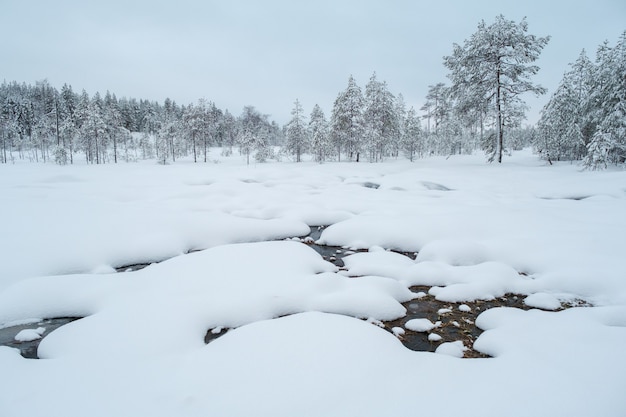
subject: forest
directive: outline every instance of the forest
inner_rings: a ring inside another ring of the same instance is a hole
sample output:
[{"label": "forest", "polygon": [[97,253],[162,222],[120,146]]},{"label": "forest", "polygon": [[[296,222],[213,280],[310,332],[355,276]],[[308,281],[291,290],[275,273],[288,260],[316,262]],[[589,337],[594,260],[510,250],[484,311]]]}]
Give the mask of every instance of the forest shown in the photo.
[{"label": "forest", "polygon": [[163,103],[128,97],[117,98],[113,92],[89,94],[84,90],[79,93],[66,83],[59,91],[45,79],[32,84],[4,81],[0,87],[0,162],[9,163],[19,160],[73,164],[79,158],[90,165],[153,159],[165,164],[190,156],[194,162],[208,162],[210,147],[220,147],[226,156],[238,151],[248,162],[287,158],[300,163],[305,153],[317,161],[377,161],[404,156],[412,161],[430,155],[454,155],[484,150],[488,161],[501,161],[504,153],[530,146],[545,161],[579,161],[588,169],[601,169],[613,164],[625,164],[626,151],[626,31],[613,47],[607,41],[598,47],[594,63],[584,50],[565,72],[562,81],[550,97],[536,126],[523,125],[527,108],[522,98],[525,93],[544,94],[547,90],[530,79],[540,70],[533,63],[550,39],[527,34],[526,20],[517,23],[498,16],[492,24],[480,23],[476,32],[462,45],[453,44],[453,53],[443,58],[451,85],[441,82],[430,84],[422,108],[407,108],[402,95],[390,92],[386,83],[373,74],[363,90],[351,75],[345,90],[339,92],[328,117],[317,103],[307,116],[299,100],[294,101],[290,122],[281,127],[253,106],[246,106],[237,116],[205,99],[182,105],[168,98]]}]

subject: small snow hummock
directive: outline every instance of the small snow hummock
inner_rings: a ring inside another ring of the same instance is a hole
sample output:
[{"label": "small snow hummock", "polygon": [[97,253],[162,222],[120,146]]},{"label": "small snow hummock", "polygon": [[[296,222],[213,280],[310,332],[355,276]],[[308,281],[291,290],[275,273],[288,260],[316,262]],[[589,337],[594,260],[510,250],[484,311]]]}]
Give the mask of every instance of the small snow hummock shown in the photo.
[{"label": "small snow hummock", "polygon": [[530,295],[524,299],[524,304],[528,305],[528,306],[546,310],[556,310],[561,307],[561,303],[557,298],[550,294],[546,293],[536,293],[531,295]]},{"label": "small snow hummock", "polygon": [[464,352],[469,349],[463,345],[463,341],[457,341],[453,342],[446,342],[439,345],[435,351],[435,353],[447,355],[460,358],[464,357]]},{"label": "small snow hummock", "polygon": [[449,308],[442,308],[438,310],[438,315],[443,315],[451,312],[453,311]]},{"label": "small snow hummock", "polygon": [[406,322],[405,327],[406,329],[418,332],[427,332],[438,326],[439,322],[433,323],[427,319],[413,319]]},{"label": "small snow hummock", "polygon": [[462,312],[471,312],[471,307],[470,307],[466,304],[462,304],[457,308]]},{"label": "small snow hummock", "polygon": [[22,330],[16,335],[14,339],[18,342],[28,342],[36,340],[41,338],[46,329],[44,327],[40,327],[36,329],[26,329]]},{"label": "small snow hummock", "polygon": [[432,342],[437,342],[442,340],[442,336],[439,335],[434,333],[430,333],[428,336],[428,340]]},{"label": "small snow hummock", "polygon": [[415,299],[419,299],[424,297],[428,295],[425,292],[421,291],[420,292],[414,293],[414,297]]},{"label": "small snow hummock", "polygon": [[405,334],[405,330],[403,328],[399,327],[393,327],[391,330],[393,334],[397,337],[401,337],[402,336]]}]

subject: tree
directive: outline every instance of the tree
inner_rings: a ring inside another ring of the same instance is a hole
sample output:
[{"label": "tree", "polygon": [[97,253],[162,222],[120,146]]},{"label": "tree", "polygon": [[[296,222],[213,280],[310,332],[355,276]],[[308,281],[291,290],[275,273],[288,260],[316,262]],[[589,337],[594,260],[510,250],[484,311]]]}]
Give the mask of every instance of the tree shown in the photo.
[{"label": "tree", "polygon": [[[446,117],[448,117],[449,110],[449,104],[448,100],[449,92],[449,88],[443,83],[438,83],[434,85],[429,85],[425,103],[421,108],[421,110],[427,113],[423,116],[427,121],[427,134],[433,132],[437,135],[439,126]],[[431,119],[434,125],[431,128]]]},{"label": "tree", "polygon": [[224,156],[228,156],[232,155],[233,147],[236,142],[238,126],[236,118],[226,109],[225,111],[220,124],[220,131],[223,142],[222,144],[223,148],[222,153]]},{"label": "tree", "polygon": [[488,160],[502,162],[502,157],[507,117],[518,112],[521,101],[520,95],[529,92],[542,95],[546,90],[542,87],[531,82],[530,78],[539,71],[539,67],[531,64],[537,60],[542,49],[549,42],[549,37],[538,37],[526,34],[528,27],[525,18],[519,23],[507,20],[500,14],[489,27],[484,21],[479,22],[477,31],[461,46],[454,43],[452,55],[444,57],[444,64],[451,71],[449,77],[452,82],[452,93],[462,106],[491,107],[496,133],[488,150]]},{"label": "tree", "polygon": [[114,163],[118,163],[118,138],[124,137],[122,114],[119,109],[118,102],[116,96],[107,91],[104,100],[103,116],[106,124],[106,130],[108,138],[113,145],[113,155]]},{"label": "tree", "polygon": [[366,147],[369,152],[369,157],[370,161],[377,161],[382,160],[386,153],[387,149],[391,142],[398,134],[398,123],[395,111],[395,98],[388,90],[385,82],[378,82],[375,72],[366,86],[365,99],[364,122],[366,142]]},{"label": "tree", "polygon": [[422,151],[422,131],[419,119],[414,108],[412,106],[407,113],[406,117],[403,124],[401,145],[405,155],[412,163],[416,155],[421,155]]},{"label": "tree", "polygon": [[197,140],[202,134],[204,126],[206,107],[204,100],[199,100],[197,107],[191,104],[183,111],[183,119],[184,133],[191,139],[193,153],[194,163],[197,163]]},{"label": "tree", "polygon": [[350,159],[354,157],[358,163],[361,149],[364,126],[363,115],[364,101],[362,93],[352,76],[350,76],[346,90],[339,94],[334,103],[331,118],[331,134],[332,140],[337,150],[339,160],[341,160],[341,150],[343,146]]},{"label": "tree", "polygon": [[299,100],[296,99],[292,113],[292,118],[286,127],[286,150],[288,152],[296,157],[296,162],[301,162],[301,157],[303,153],[307,151],[308,145],[308,136],[304,116],[304,112]]},{"label": "tree", "polygon": [[271,125],[268,121],[268,116],[260,113],[252,106],[245,106],[242,114],[240,117],[240,122],[241,128],[237,137],[237,142],[239,146],[240,152],[246,155],[246,161],[249,166],[250,156],[255,151],[255,159],[260,162],[264,162],[271,154],[269,139],[269,133],[271,129]]},{"label": "tree", "polygon": [[551,163],[552,160],[579,160],[587,153],[587,146],[591,139],[591,133],[588,127],[590,121],[586,114],[586,109],[591,91],[591,84],[595,69],[583,50],[575,63],[570,64],[571,70],[565,73],[562,80],[548,102],[542,110],[538,126],[539,130],[535,149],[540,155]]},{"label": "tree", "polygon": [[316,161],[320,163],[324,162],[331,151],[331,145],[329,135],[329,129],[327,121],[323,111],[320,106],[316,104],[313,108],[310,116],[308,128],[311,139],[311,150]]},{"label": "tree", "polygon": [[611,143],[611,147],[607,152],[609,161],[613,163],[625,163],[626,157],[626,30],[622,34],[615,47],[611,48],[605,43],[598,51],[597,63],[598,67],[594,77],[594,84],[589,99],[591,109],[590,113],[591,123],[595,127],[593,141],[599,140],[603,145]]}]

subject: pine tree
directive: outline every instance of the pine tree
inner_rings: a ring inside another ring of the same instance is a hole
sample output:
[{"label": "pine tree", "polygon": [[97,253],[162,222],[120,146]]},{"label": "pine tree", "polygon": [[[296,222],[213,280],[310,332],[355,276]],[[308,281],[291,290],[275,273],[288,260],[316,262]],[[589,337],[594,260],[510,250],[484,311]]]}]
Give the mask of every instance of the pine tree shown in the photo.
[{"label": "pine tree", "polygon": [[316,104],[311,112],[309,124],[308,128],[311,139],[311,150],[316,161],[320,163],[324,162],[326,160],[332,149],[332,144],[330,143],[328,123],[321,107]]},{"label": "pine tree", "polygon": [[622,34],[615,47],[609,48],[606,44],[598,50],[598,68],[594,78],[595,84],[589,100],[594,108],[591,114],[592,124],[596,126],[593,141],[600,137],[603,145],[611,144],[611,149],[607,151],[610,162],[615,163],[626,163],[626,30]]},{"label": "pine tree", "polygon": [[69,158],[69,162],[73,164],[73,158],[74,144],[78,132],[77,119],[77,111],[78,99],[71,86],[64,84],[61,90],[60,99],[61,124],[60,129],[62,143],[62,147],[68,151],[66,153]]},{"label": "pine tree", "polygon": [[444,57],[444,63],[450,71],[449,77],[452,82],[452,92],[462,107],[475,106],[481,108],[488,104],[492,109],[495,130],[494,141],[487,148],[489,161],[502,161],[507,115],[513,115],[519,111],[519,95],[528,92],[539,94],[546,93],[544,88],[531,82],[530,78],[538,72],[539,67],[531,64],[538,59],[540,52],[549,40],[549,37],[538,37],[526,34],[528,27],[525,18],[519,23],[507,20],[500,14],[492,25],[487,26],[483,20],[478,26],[478,30],[462,46],[454,43],[452,55]]},{"label": "pine tree", "polygon": [[223,139],[223,144],[222,155],[227,156],[232,155],[233,147],[236,142],[238,125],[235,117],[227,110],[225,110],[222,120],[220,125],[221,135]]},{"label": "pine tree", "polygon": [[183,118],[184,134],[191,140],[194,162],[195,164],[197,161],[197,142],[203,133],[206,108],[204,100],[199,100],[197,105],[190,104],[183,112]]},{"label": "pine tree", "polygon": [[338,158],[341,161],[341,150],[344,149],[350,159],[354,159],[358,162],[360,156],[364,126],[363,114],[364,104],[363,94],[352,76],[350,76],[346,90],[339,94],[334,103],[331,119],[331,137],[334,145],[337,150]]},{"label": "pine tree", "polygon": [[583,161],[583,166],[587,169],[596,170],[601,169],[605,169],[611,161],[610,152],[617,146],[610,133],[603,133],[598,130],[587,147],[588,151]]},{"label": "pine tree", "polygon": [[535,148],[540,155],[550,162],[554,160],[579,160],[587,153],[587,145],[590,140],[589,128],[585,127],[590,123],[586,113],[594,70],[593,65],[589,60],[583,50],[575,63],[571,64],[571,70],[565,73],[563,78],[556,90],[542,110],[541,117],[538,123],[539,130]]},{"label": "pine tree", "polygon": [[292,113],[292,118],[286,126],[286,151],[295,156],[297,162],[301,162],[301,155],[309,149],[308,136],[306,126],[306,122],[304,118],[304,112],[299,100],[296,99]]},{"label": "pine tree", "polygon": [[416,156],[421,156],[423,150],[422,147],[423,142],[422,139],[422,131],[419,119],[414,108],[412,106],[407,113],[404,123],[401,145],[405,155],[412,163]]},{"label": "pine tree", "polygon": [[377,81],[375,72],[370,79],[366,87],[365,98],[364,122],[366,143],[365,147],[368,151],[370,161],[380,161],[386,155],[387,147],[391,144],[392,138],[396,137],[398,130],[398,126],[397,117],[395,111],[395,98],[387,89],[386,83]]}]

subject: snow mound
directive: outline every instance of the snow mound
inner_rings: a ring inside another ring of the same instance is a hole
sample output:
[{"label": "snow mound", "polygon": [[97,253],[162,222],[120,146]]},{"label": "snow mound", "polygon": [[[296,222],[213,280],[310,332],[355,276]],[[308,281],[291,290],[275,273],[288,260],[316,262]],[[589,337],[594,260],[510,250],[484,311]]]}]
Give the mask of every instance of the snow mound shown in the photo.
[{"label": "snow mound", "polygon": [[482,244],[468,239],[440,239],[428,243],[420,250],[416,258],[416,262],[431,261],[441,262],[456,266],[466,266],[479,264],[493,259],[489,252],[488,248]]},{"label": "snow mound", "polygon": [[411,319],[405,323],[405,328],[413,331],[420,332],[427,332],[438,326],[438,323],[433,323],[427,319]]},{"label": "snow mound", "polygon": [[464,356],[464,352],[469,349],[464,346],[462,341],[456,341],[454,342],[445,342],[438,346],[434,353],[441,354],[461,358]]},{"label": "snow mound", "polygon": [[40,327],[36,329],[26,329],[22,330],[16,335],[14,339],[18,342],[28,342],[40,339],[45,331],[46,330],[44,327]]},{"label": "snow mound", "polygon": [[531,292],[535,285],[532,280],[525,279],[516,271],[508,265],[498,262],[487,262],[470,266],[451,266],[442,262],[425,261],[416,264],[404,272],[402,281],[409,285],[426,285],[433,286],[429,293],[435,296],[438,301],[456,302],[493,299],[508,293],[517,293],[525,294]]},{"label": "snow mound", "polygon": [[546,310],[556,310],[561,308],[561,301],[551,294],[545,293],[536,293],[528,296],[524,299],[524,303],[529,306]]}]

